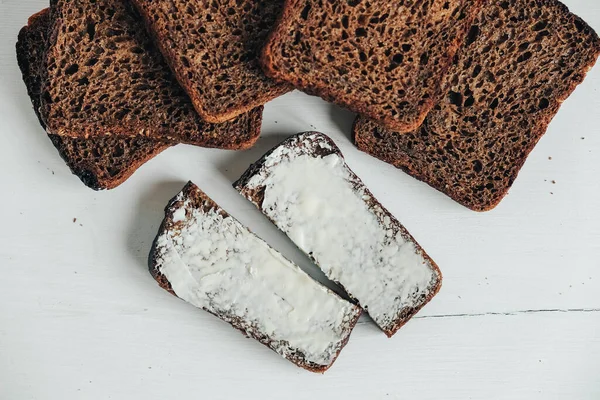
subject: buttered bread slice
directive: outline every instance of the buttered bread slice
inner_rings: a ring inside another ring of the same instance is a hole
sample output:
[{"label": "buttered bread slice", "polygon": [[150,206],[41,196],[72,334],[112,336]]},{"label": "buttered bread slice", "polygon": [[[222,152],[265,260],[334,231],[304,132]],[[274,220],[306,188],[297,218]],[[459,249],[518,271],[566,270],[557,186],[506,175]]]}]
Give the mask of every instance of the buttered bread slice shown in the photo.
[{"label": "buttered bread slice", "polygon": [[248,336],[257,340],[299,366],[314,372],[323,372],[331,366],[348,340],[351,332],[361,313],[360,309],[313,280],[299,268],[256,236],[216,204],[193,183],[189,183],[166,207],[166,215],[152,249],[149,262],[150,271],[162,287],[184,300],[217,316]]},{"label": "buttered bread slice", "polygon": [[346,164],[340,151],[330,138],[318,132],[308,132],[291,137],[265,155],[248,170],[234,185],[239,192],[252,202],[302,250],[317,263],[329,278],[343,286],[387,335],[391,336],[431,299],[440,289],[442,276],[437,266],[407,231],[376,199]]}]

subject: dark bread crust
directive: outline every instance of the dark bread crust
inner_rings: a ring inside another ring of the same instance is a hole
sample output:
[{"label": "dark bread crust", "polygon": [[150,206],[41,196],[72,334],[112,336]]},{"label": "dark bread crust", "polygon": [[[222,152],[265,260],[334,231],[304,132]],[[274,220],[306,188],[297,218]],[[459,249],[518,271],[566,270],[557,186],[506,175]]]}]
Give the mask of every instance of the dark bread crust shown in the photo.
[{"label": "dark bread crust", "polygon": [[20,29],[16,46],[16,52],[17,60],[25,84],[36,115],[42,127],[46,128],[45,123],[41,117],[39,110],[41,103],[41,66],[45,53],[46,48],[47,32],[50,25],[49,8],[46,8],[31,16],[28,19],[27,25]]},{"label": "dark bread crust", "polygon": [[430,113],[422,126],[414,132],[399,134],[383,128],[367,118],[359,117],[355,120],[353,131],[354,140],[359,149],[395,166],[444,193],[459,203],[475,211],[487,211],[496,207],[508,192],[528,156],[542,136],[563,102],[584,79],[587,72],[595,63],[600,53],[600,41],[596,33],[580,18],[571,13],[565,5],[554,0],[491,0],[477,17],[465,46],[458,54],[444,85],[447,95]]},{"label": "dark bread crust", "polygon": [[[338,155],[343,161],[344,157],[340,150],[332,139],[318,132],[304,132],[291,137],[272,149],[251,165],[245,173],[234,183],[233,187],[262,211],[265,186],[254,189],[247,187],[250,180],[262,171],[270,154],[278,148],[282,147],[295,148],[312,157],[325,157],[332,154]],[[414,244],[417,251],[421,253],[437,278],[430,288],[427,295],[420,299],[419,306],[404,309],[396,316],[394,325],[386,329],[381,328],[387,336],[391,337],[437,294],[441,288],[442,282],[442,274],[438,266],[400,222],[379,202],[359,178],[350,169],[352,183],[355,188],[364,188],[364,192],[369,198],[366,202],[370,210],[379,208],[384,212],[375,214],[382,225],[384,216],[390,217],[393,233],[400,233],[405,240]],[[327,143],[329,148],[306,145],[304,135],[308,134],[318,134],[318,141]],[[317,266],[320,262],[314,258],[312,254],[306,254]],[[264,214],[273,224],[277,225],[275,220]],[[335,281],[337,285],[344,287],[342,283]],[[353,294],[344,288],[351,298]],[[358,300],[354,299],[358,305]]]},{"label": "dark bread crust", "polygon": [[346,0],[339,2],[319,2],[315,0],[286,0],[284,9],[261,54],[261,62],[266,74],[272,78],[291,83],[297,88],[369,117],[398,132],[409,132],[420,126],[428,113],[441,97],[440,83],[448,68],[483,0],[425,0],[421,2],[391,3],[386,1],[364,2],[360,0]]},{"label": "dark bread crust", "polygon": [[168,143],[162,143],[146,138],[115,138],[79,139],[67,138],[56,135],[48,135],[50,139],[71,171],[75,175],[87,186],[94,190],[103,190],[114,189],[123,183],[144,164],[174,144]]},{"label": "dark bread crust", "polygon": [[[212,209],[216,211],[225,218],[230,216],[227,212],[220,207],[194,184],[190,180],[178,195],[171,199],[165,209],[165,217],[159,229],[150,251],[148,264],[150,273],[158,283],[160,287],[177,297],[169,281],[158,269],[159,250],[157,242],[162,233],[169,230],[177,229],[177,227],[183,225],[186,221],[176,222],[173,221],[173,215],[175,211],[183,206],[186,201],[188,202],[187,210],[200,209],[206,211]],[[257,340],[264,345],[270,348],[271,339],[260,333],[259,329],[255,329],[246,322],[239,318],[232,318],[228,316],[218,314],[203,308],[206,311],[228,323],[247,337],[251,337]],[[331,367],[349,340],[350,334],[348,333],[342,343],[339,350],[330,364],[325,366],[316,364],[305,360],[303,353],[297,352],[285,358],[292,362],[296,365],[312,372],[323,373]],[[353,319],[349,321],[346,328],[347,332],[351,332],[358,321],[361,313],[358,311]]]},{"label": "dark bread crust", "polygon": [[128,3],[116,0],[98,0],[93,2],[75,3],[64,0],[51,0],[51,23],[43,79],[41,112],[49,132],[62,136],[81,138],[112,136],[121,137],[145,137],[172,143],[182,143],[226,149],[247,149],[255,143],[259,135],[262,109],[258,108],[225,124],[213,125],[201,120],[184,90],[180,87],[165,61],[145,30],[143,20]]},{"label": "dark bread crust", "polygon": [[142,16],[151,35],[179,82],[190,97],[197,112],[206,122],[219,123],[227,121],[292,90],[291,86],[268,79],[259,66],[258,55],[270,28],[281,10],[280,0],[263,0],[247,2],[225,0],[213,1],[200,0],[163,2],[150,0],[131,0]]},{"label": "dark bread crust", "polygon": [[[111,189],[119,185],[131,176],[141,165],[172,145],[144,138],[121,138],[111,137],[107,138],[85,139],[64,138],[56,135],[48,135],[52,142],[73,173],[81,179],[83,183],[94,190]],[[25,84],[35,112],[43,128],[45,124],[39,112],[41,91],[41,71],[42,61],[45,51],[47,32],[50,25],[50,14],[48,8],[30,17],[27,25],[21,29],[16,46],[18,63],[21,70]]]}]

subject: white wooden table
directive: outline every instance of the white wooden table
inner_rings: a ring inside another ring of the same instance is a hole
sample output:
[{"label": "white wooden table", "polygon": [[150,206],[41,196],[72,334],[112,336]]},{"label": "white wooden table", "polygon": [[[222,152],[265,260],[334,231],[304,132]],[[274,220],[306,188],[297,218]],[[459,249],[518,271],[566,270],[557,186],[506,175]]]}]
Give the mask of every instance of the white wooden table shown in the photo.
[{"label": "white wooden table", "polygon": [[[296,91],[266,105],[262,138],[253,150],[238,153],[181,146],[168,150],[142,168],[124,186],[109,192],[92,192],[72,176],[36,121],[18,71],[13,47],[18,31],[29,16],[47,4],[42,0],[0,0],[0,222],[0,399],[160,399],[181,398],[214,399],[334,399],[600,399],[600,66],[594,69],[586,81],[566,103],[531,156],[507,198],[493,212],[475,214],[407,175],[354,149],[349,137],[353,114]],[[345,153],[348,162],[386,207],[396,214],[442,268],[445,278],[441,294],[392,339],[387,339],[368,319],[362,319],[338,361],[325,376],[300,370],[256,342],[247,339],[218,320],[159,289],[146,270],[147,255],[167,201],[191,179],[242,222],[309,271],[310,262],[229,185],[264,152],[290,134],[315,128],[331,136]],[[570,8],[600,31],[600,4],[593,0],[568,0]]]}]

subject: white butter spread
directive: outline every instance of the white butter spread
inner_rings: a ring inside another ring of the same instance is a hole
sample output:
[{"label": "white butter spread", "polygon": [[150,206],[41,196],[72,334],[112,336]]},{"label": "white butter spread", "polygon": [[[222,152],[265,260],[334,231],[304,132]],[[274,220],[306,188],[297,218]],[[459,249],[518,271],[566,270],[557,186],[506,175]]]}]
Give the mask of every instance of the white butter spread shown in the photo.
[{"label": "white butter spread", "polygon": [[332,363],[351,330],[351,323],[360,312],[358,308],[314,281],[298,267],[286,259],[230,216],[223,216],[215,206],[207,211],[194,208],[181,195],[178,199],[180,207],[172,211],[173,225],[159,236],[156,243],[158,269],[168,280],[177,296],[195,306],[202,308],[243,329],[250,335],[258,339],[286,358],[302,353],[305,361],[327,366]]},{"label": "white butter spread", "polygon": [[342,284],[350,295],[356,298],[377,324],[386,331],[392,329],[402,311],[421,305],[439,278],[437,272],[409,238],[401,235],[399,223],[391,218],[388,211],[379,206],[369,206],[370,195],[362,183],[347,166],[343,158],[335,153],[319,157],[315,152],[318,148],[332,150],[324,135],[317,133],[305,133],[289,140],[268,155],[259,171],[239,190],[264,188],[264,198],[262,210],[295,244],[315,261],[330,279]]}]

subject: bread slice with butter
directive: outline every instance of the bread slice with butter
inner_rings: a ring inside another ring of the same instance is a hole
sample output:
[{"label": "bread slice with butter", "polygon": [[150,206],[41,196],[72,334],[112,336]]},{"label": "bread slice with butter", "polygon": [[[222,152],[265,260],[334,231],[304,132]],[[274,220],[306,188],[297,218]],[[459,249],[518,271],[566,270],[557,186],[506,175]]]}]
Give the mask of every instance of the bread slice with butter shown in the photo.
[{"label": "bread slice with butter", "polygon": [[221,208],[191,182],[166,206],[165,217],[151,251],[149,262],[150,272],[164,289],[197,307],[206,310],[301,367],[314,372],[323,372],[331,366],[346,343],[361,313],[360,309],[318,283],[259,238]]},{"label": "bread slice with butter", "polygon": [[345,163],[342,153],[330,138],[318,132],[306,132],[289,138],[254,163],[234,185],[241,194],[253,203],[320,267],[329,278],[343,286],[349,295],[355,299],[385,333],[390,337],[429,301],[440,290],[442,277],[438,267],[394,216],[380,204],[362,182]]}]

